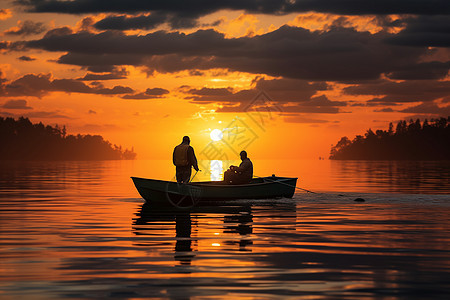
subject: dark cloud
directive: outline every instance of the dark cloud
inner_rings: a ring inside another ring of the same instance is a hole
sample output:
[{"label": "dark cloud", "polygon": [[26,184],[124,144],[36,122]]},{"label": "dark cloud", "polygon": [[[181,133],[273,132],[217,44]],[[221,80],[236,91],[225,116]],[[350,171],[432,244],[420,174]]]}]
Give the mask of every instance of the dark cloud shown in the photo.
[{"label": "dark cloud", "polygon": [[143,64],[145,57],[141,55],[129,54],[99,54],[69,53],[61,56],[57,61],[62,64],[67,64],[76,65],[84,67],[88,69],[99,73],[114,69],[118,66],[125,65],[130,65],[139,66]]},{"label": "dark cloud", "polygon": [[[106,17],[93,25],[98,29],[106,30],[153,29],[162,24],[167,24],[172,28],[192,28],[199,25],[198,18],[222,10],[244,11],[248,13],[256,13],[278,15],[293,13],[314,12],[328,13],[342,15],[375,15],[381,17],[392,14],[403,15],[422,15],[429,16],[450,14],[450,3],[446,0],[398,0],[394,1],[388,0],[371,1],[349,0],[345,1],[327,0],[252,0],[244,1],[162,0],[147,1],[93,0],[70,1],[56,0],[16,0],[15,2],[26,7],[31,12],[51,12],[73,14],[96,13],[112,13],[119,14]],[[402,21],[385,22],[385,26],[398,26]],[[397,42],[410,41],[408,37],[402,38]]]},{"label": "dark cloud", "polygon": [[149,88],[144,92],[139,93],[135,94],[132,94],[126,95],[121,98],[126,99],[130,99],[141,100],[148,99],[161,98],[165,95],[169,93],[169,91],[165,89],[161,88]]},{"label": "dark cloud", "polygon": [[255,88],[259,90],[265,91],[271,98],[278,102],[301,102],[305,103],[311,101],[311,97],[315,95],[319,91],[325,91],[330,87],[324,82],[309,82],[304,80],[292,79],[278,79],[268,80],[261,78],[256,81]]},{"label": "dark cloud", "polygon": [[92,65],[87,67],[87,70],[94,73],[111,73],[116,71],[117,69],[117,67],[113,65]]},{"label": "dark cloud", "polygon": [[[363,103],[362,102],[360,106],[367,107],[381,107],[386,106],[393,107],[397,106],[402,105],[402,103],[398,103],[385,101],[381,98],[374,98],[370,100],[367,102]],[[356,106],[355,104],[354,106]]]},{"label": "dark cloud", "polygon": [[160,31],[144,35],[126,35],[120,32],[107,31],[97,34],[86,32],[73,33],[65,28],[55,29],[46,34],[43,39],[26,42],[27,47],[56,51],[64,51],[69,52],[60,57],[58,62],[89,67],[128,65],[143,66],[150,72],[172,72],[195,69],[202,70],[214,68],[226,68],[230,70],[319,81],[323,80],[334,81],[359,81],[379,78],[382,73],[391,73],[410,65],[414,65],[419,58],[431,51],[425,48],[398,46],[385,43],[386,37],[391,35],[384,32],[373,34],[366,32],[358,32],[350,28],[333,28],[325,32],[312,32],[303,28],[284,26],[272,32],[254,37],[227,38],[221,33],[211,30],[199,30],[190,34]]},{"label": "dark cloud", "polygon": [[322,96],[315,97],[310,99],[310,100],[303,102],[301,102],[301,105],[307,107],[332,107],[347,106],[347,102],[343,101],[333,101],[329,100],[326,96],[322,95]]},{"label": "dark cloud", "polygon": [[209,88],[193,89],[185,88],[181,90],[184,92],[191,95],[186,98],[198,102],[227,102],[231,103],[236,102],[248,102],[253,101],[258,94],[258,91],[264,91],[269,98],[267,100],[279,103],[296,102],[306,102],[310,101],[312,96],[318,92],[328,89],[328,85],[324,82],[312,83],[303,80],[293,79],[279,79],[267,80],[263,78],[258,78],[254,84],[254,89],[246,90],[242,90],[234,92],[232,88]]},{"label": "dark cloud", "polygon": [[5,31],[4,34],[9,35],[21,35],[23,36],[37,34],[43,33],[46,30],[46,26],[41,22],[36,22],[29,20],[25,20],[27,21],[19,21],[17,27],[14,27]]},{"label": "dark cloud", "polygon": [[307,101],[298,103],[294,105],[285,105],[281,108],[283,112],[311,113],[319,113],[332,114],[341,113],[340,107],[347,106],[347,103],[343,101],[333,101],[329,100],[326,96],[322,95],[323,96],[314,97]]},{"label": "dark cloud", "polygon": [[44,49],[50,51],[66,51],[76,53],[99,54],[125,54],[144,55],[148,56],[155,55],[164,55],[176,53],[189,56],[198,55],[212,55],[221,48],[225,51],[228,49],[233,50],[236,46],[243,45],[244,40],[236,39],[225,39],[224,34],[211,30],[199,30],[190,34],[186,34],[178,32],[157,31],[146,35],[126,35],[120,32],[112,31],[107,31],[96,34],[85,31],[74,33],[68,28],[64,27],[49,31],[42,39],[38,40],[30,41],[26,43],[29,47]]},{"label": "dark cloud", "polygon": [[[231,88],[210,88],[192,89],[188,87],[183,87],[179,89],[190,96],[185,97],[195,103],[219,103],[222,105],[215,111],[220,112],[244,112],[265,107],[278,112],[327,113],[337,113],[341,112],[340,107],[347,106],[347,103],[343,101],[331,101],[325,95],[315,96],[317,92],[327,90],[329,86],[324,82],[312,83],[303,80],[287,79],[279,79],[267,80],[263,78],[258,78],[254,83],[255,88],[246,90],[235,91]],[[264,97],[260,100],[262,90]]]},{"label": "dark cloud", "polygon": [[57,118],[72,119],[72,118],[61,113],[57,110],[58,111],[41,111],[31,112],[24,115],[24,117],[33,118]]},{"label": "dark cloud", "polygon": [[37,59],[29,56],[22,56],[17,58],[22,61],[34,61]]},{"label": "dark cloud", "polygon": [[426,15],[450,13],[450,5],[448,1],[442,0],[397,0],[395,1],[389,0],[367,1],[351,0],[342,1],[330,0],[298,0],[294,1],[279,1],[283,2],[293,3],[287,6],[286,10],[298,12],[305,11],[312,11],[328,13],[351,15],[360,15],[375,14],[379,15],[396,14],[422,14]]},{"label": "dark cloud", "polygon": [[375,109],[374,112],[393,112],[395,111],[391,108],[384,108],[380,109]]},{"label": "dark cloud", "polygon": [[411,65],[407,65],[399,68],[397,70],[387,74],[388,78],[399,80],[413,80],[436,79],[442,79],[446,77],[449,71],[450,67],[450,62],[442,62],[434,61],[432,62],[420,63]]},{"label": "dark cloud", "polygon": [[401,110],[399,112],[408,113],[421,114],[425,114],[429,115],[430,114],[438,116],[445,116],[445,117],[450,115],[450,105],[439,106],[435,103],[431,102],[424,102],[424,103]]},{"label": "dark cloud", "polygon": [[148,30],[153,29],[163,24],[167,23],[172,29],[188,28],[192,28],[199,25],[196,19],[189,16],[176,15],[168,13],[163,13],[156,11],[150,14],[136,15],[132,16],[126,15],[114,15],[108,16],[94,24],[94,28],[101,30],[134,30],[139,29]]},{"label": "dark cloud", "polygon": [[26,50],[26,43],[24,42],[16,42],[4,41],[0,41],[0,50],[11,51],[22,51]]},{"label": "dark cloud", "polygon": [[232,89],[230,88],[208,88],[204,87],[200,89],[192,89],[188,90],[188,93],[199,96],[229,96],[233,94]]},{"label": "dark cloud", "polygon": [[169,92],[168,90],[161,88],[148,88],[145,93],[148,95],[157,96],[162,96],[168,94]]},{"label": "dark cloud", "polygon": [[320,124],[329,123],[330,121],[319,119],[307,117],[303,115],[297,114],[283,114],[284,118],[283,118],[285,122],[292,123],[314,124]]},{"label": "dark cloud", "polygon": [[197,17],[222,10],[243,10],[254,13],[275,14],[281,14],[312,11],[328,13],[357,15],[376,14],[384,15],[389,14],[444,14],[450,12],[450,3],[445,0],[385,0],[371,1],[349,0],[345,1],[327,0],[299,0],[295,1],[285,0],[259,0],[237,1],[171,0],[155,0],[151,1],[89,0],[72,1],[58,0],[15,0],[16,3],[23,5],[33,12],[56,12],[74,14],[107,12],[128,13],[149,12],[153,11],[168,12],[183,16]]},{"label": "dark cloud", "polygon": [[387,39],[390,43],[404,45],[422,47],[450,47],[450,16],[448,10],[446,16],[444,11],[442,15],[432,16],[426,16],[410,17],[402,21],[406,24],[406,28],[396,35],[388,38]]},{"label": "dark cloud", "polygon": [[9,112],[1,111],[0,112],[0,116],[5,117],[14,117],[15,115]]},{"label": "dark cloud", "polygon": [[88,73],[83,77],[78,79],[80,80],[83,81],[110,80],[125,79],[128,78],[124,75],[119,74],[115,73],[100,74]]},{"label": "dark cloud", "polygon": [[377,83],[365,84],[344,88],[344,93],[351,95],[371,95],[378,96],[368,101],[368,103],[380,103],[384,105],[391,103],[426,102],[431,101],[445,97],[450,93],[450,81],[414,80],[401,82],[381,81]]},{"label": "dark cloud", "polygon": [[[186,92],[189,96],[184,97],[194,103],[224,103],[228,106],[234,106],[238,103],[250,103],[257,95],[259,91],[252,89],[246,90],[242,90],[234,92],[232,88],[203,88],[199,89],[191,89]],[[238,110],[242,111],[242,107],[240,105]]]},{"label": "dark cloud", "polygon": [[164,23],[167,19],[167,15],[157,13],[153,13],[150,15],[128,16],[124,15],[114,16],[109,16],[95,23],[94,27],[101,30],[120,30],[143,29],[147,30],[152,29]]},{"label": "dark cloud", "polygon": [[113,68],[110,72],[102,73],[103,74],[93,73],[88,73],[83,77],[77,80],[88,81],[107,80],[111,80],[126,79],[129,74],[129,72],[124,68],[119,69],[115,68]]},{"label": "dark cloud", "polygon": [[189,73],[193,73],[193,71],[202,72],[201,70],[207,70],[215,68],[215,64],[214,57],[185,56],[176,54],[171,54],[167,55],[155,55],[151,57],[147,58],[143,58],[141,63],[144,67],[145,72],[146,72],[150,75],[156,72],[165,73],[169,73],[181,71],[188,71]]},{"label": "dark cloud", "polygon": [[27,101],[22,99],[18,99],[16,100],[9,100],[2,105],[1,107],[7,109],[31,109],[33,108],[27,105]]},{"label": "dark cloud", "polygon": [[10,42],[6,41],[0,41],[0,50],[4,50],[9,48],[9,46]]},{"label": "dark cloud", "polygon": [[50,30],[44,35],[44,38],[48,38],[60,36],[67,36],[73,33],[73,31],[70,27],[64,26],[65,27],[61,27]]},{"label": "dark cloud", "polygon": [[60,91],[70,93],[83,93],[109,95],[118,95],[131,93],[135,92],[130,87],[116,86],[112,88],[106,88],[99,84],[93,86],[89,86],[80,81],[72,79],[52,79],[50,74],[40,74],[36,75],[32,74],[27,74],[16,80],[9,82],[3,82],[0,87],[0,97],[11,96],[28,96],[41,97],[49,92]]}]

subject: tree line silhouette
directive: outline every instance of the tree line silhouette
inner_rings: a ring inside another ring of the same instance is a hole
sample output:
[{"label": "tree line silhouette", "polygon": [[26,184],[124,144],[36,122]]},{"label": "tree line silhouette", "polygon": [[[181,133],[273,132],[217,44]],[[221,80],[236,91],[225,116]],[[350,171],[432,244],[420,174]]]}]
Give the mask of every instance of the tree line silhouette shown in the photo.
[{"label": "tree line silhouette", "polygon": [[450,116],[446,118],[431,119],[429,122],[426,118],[422,124],[418,118],[415,122],[412,118],[409,122],[403,121],[398,122],[394,132],[394,125],[390,122],[388,130],[377,130],[374,132],[370,129],[366,132],[364,136],[358,135],[352,140],[345,136],[341,138],[335,146],[332,146],[330,153],[330,159],[341,160],[450,160]]},{"label": "tree line silhouette", "polygon": [[34,124],[27,118],[21,117],[18,119],[0,117],[0,160],[104,160],[135,159],[136,155],[133,149],[129,150],[127,149],[123,150],[121,146],[113,145],[108,141],[104,140],[102,136],[98,135],[67,135],[65,125],[62,128],[57,125],[54,127],[40,123]]}]

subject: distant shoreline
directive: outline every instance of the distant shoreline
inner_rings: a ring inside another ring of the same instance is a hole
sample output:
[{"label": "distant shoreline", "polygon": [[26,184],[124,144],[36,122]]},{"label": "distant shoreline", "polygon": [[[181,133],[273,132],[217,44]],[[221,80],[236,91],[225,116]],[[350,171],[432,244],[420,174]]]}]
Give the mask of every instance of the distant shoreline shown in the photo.
[{"label": "distant shoreline", "polygon": [[430,122],[426,119],[422,122],[418,119],[415,121],[411,119],[408,124],[405,120],[398,122],[395,130],[391,122],[388,130],[377,130],[374,132],[369,128],[364,136],[358,134],[352,141],[346,137],[342,137],[335,146],[332,146],[329,159],[334,160],[386,160],[409,161],[439,161],[450,160],[450,116],[446,118],[431,119]]},{"label": "distant shoreline", "polygon": [[0,139],[2,146],[0,149],[0,161],[81,161],[116,160],[134,160],[137,156],[133,148],[130,150],[112,144],[99,135],[67,135],[65,125],[62,128],[57,125],[54,127],[40,123],[34,124],[27,118],[21,117],[17,119],[0,117]]}]

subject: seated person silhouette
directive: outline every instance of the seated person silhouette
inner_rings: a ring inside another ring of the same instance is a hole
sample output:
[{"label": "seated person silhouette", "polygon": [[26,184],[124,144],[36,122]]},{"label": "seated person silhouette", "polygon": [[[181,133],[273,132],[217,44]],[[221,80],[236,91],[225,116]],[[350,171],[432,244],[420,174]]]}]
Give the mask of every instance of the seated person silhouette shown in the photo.
[{"label": "seated person silhouette", "polygon": [[253,164],[247,156],[247,151],[240,151],[240,157],[242,161],[239,167],[231,165],[229,169],[224,172],[224,182],[227,184],[243,184],[250,183],[253,177]]}]

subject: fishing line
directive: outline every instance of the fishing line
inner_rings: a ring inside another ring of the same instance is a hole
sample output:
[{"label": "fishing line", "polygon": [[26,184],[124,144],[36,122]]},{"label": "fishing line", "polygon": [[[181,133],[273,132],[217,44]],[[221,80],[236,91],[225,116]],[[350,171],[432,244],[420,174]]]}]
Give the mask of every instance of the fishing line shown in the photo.
[{"label": "fishing line", "polygon": [[[324,193],[319,193],[315,192],[295,186],[282,182],[274,180],[269,179],[271,178],[266,177],[262,177],[254,175],[254,177],[261,178],[265,180],[268,180],[276,183],[281,184],[292,187],[299,189],[303,191],[305,191],[309,193],[318,194],[326,194]],[[362,198],[359,197],[353,200],[356,202],[364,202],[366,201]],[[345,195],[339,194],[336,196],[346,197]]]},{"label": "fishing line", "polygon": [[292,187],[305,191],[309,193],[311,193],[318,194],[318,193],[305,189],[282,182],[274,180],[269,179],[271,178],[266,177],[262,177],[254,175],[254,177],[260,178],[281,184]]}]

